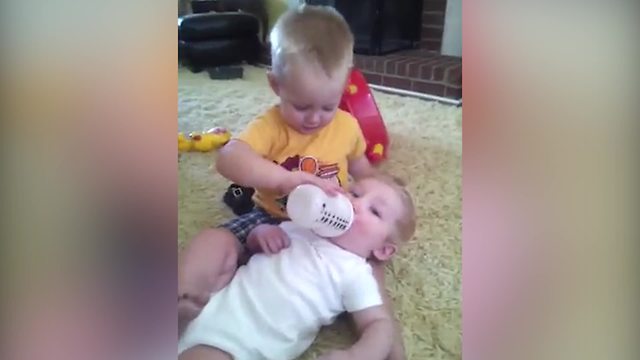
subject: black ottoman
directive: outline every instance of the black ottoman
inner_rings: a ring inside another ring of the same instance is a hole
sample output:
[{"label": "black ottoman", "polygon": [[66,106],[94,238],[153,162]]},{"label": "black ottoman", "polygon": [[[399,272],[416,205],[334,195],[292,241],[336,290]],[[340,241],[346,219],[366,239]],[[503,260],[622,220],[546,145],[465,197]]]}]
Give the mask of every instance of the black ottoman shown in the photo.
[{"label": "black ottoman", "polygon": [[198,72],[206,68],[238,64],[243,62],[254,63],[258,60],[261,46],[259,39],[259,33],[260,21],[254,16],[246,13],[236,12],[212,12],[204,14],[189,14],[178,20],[179,61],[193,71]]}]

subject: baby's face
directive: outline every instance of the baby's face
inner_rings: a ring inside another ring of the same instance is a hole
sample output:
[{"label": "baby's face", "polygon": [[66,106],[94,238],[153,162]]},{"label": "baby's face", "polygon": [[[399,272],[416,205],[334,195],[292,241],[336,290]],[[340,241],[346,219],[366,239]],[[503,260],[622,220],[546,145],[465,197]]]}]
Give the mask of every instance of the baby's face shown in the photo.
[{"label": "baby's face", "polygon": [[322,70],[315,66],[298,65],[289,67],[287,74],[281,79],[271,79],[272,86],[281,100],[280,109],[283,117],[289,126],[301,134],[312,134],[324,127],[332,120],[339,105],[346,82],[346,75],[328,77]]},{"label": "baby's face", "polygon": [[336,244],[347,250],[366,258],[370,256],[373,251],[384,246],[394,231],[398,220],[404,213],[403,203],[398,193],[389,185],[374,178],[368,178],[355,183],[350,189],[349,196],[354,208],[354,220],[349,230],[344,235],[331,240]]}]

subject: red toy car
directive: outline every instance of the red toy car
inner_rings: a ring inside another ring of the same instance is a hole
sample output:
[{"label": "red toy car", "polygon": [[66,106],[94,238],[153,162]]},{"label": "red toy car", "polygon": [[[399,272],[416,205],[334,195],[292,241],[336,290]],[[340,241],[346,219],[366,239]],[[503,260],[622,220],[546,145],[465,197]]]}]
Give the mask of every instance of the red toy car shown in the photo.
[{"label": "red toy car", "polygon": [[346,88],[340,103],[339,108],[352,114],[358,121],[366,141],[366,147],[365,154],[372,164],[378,163],[387,157],[387,151],[389,143],[387,131],[376,103],[364,76],[360,71],[354,68],[349,77]]}]

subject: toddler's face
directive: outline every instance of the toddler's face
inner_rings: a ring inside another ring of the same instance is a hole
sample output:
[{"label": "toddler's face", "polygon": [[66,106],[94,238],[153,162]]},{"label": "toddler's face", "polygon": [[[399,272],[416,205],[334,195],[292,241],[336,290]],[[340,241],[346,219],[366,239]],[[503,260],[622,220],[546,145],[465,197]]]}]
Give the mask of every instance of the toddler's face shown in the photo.
[{"label": "toddler's face", "polygon": [[[405,211],[399,194],[389,185],[374,178],[367,178],[355,183],[350,189],[349,196],[354,208],[354,220],[350,229],[343,235],[332,240],[338,245],[347,250],[367,258],[375,251],[390,245],[388,241],[392,233],[396,230],[397,222]],[[389,257],[395,252],[395,244],[392,250]]]},{"label": "toddler's face", "polygon": [[312,134],[327,125],[333,118],[340,102],[346,82],[346,75],[335,76],[330,78],[320,69],[315,66],[298,65],[300,66],[291,67],[285,77],[281,79],[269,78],[272,87],[281,100],[280,110],[284,119],[290,127],[302,134]]}]

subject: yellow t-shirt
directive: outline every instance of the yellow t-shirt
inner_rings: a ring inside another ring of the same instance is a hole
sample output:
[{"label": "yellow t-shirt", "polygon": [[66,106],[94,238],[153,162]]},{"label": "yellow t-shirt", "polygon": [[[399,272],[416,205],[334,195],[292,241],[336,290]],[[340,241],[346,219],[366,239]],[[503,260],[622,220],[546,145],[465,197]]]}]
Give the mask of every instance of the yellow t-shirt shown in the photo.
[{"label": "yellow t-shirt", "polygon": [[[339,109],[330,123],[316,133],[307,135],[299,133],[288,126],[282,118],[279,107],[274,106],[250,123],[246,129],[236,137],[247,144],[258,154],[290,171],[306,171],[322,178],[333,179],[345,189],[348,185],[348,161],[363,156],[366,147],[365,140],[357,120],[350,114]],[[256,189],[254,196],[254,202],[273,216],[286,218],[286,196],[263,189]]]}]

